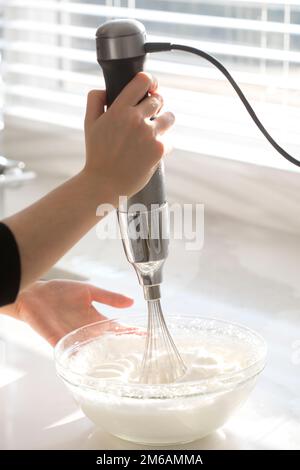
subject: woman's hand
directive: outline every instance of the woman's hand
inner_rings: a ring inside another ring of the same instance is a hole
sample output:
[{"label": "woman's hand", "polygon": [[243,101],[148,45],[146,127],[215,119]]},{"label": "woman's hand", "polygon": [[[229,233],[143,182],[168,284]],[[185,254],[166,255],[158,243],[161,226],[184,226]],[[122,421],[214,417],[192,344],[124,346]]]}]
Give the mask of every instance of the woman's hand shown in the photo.
[{"label": "woman's hand", "polygon": [[[119,196],[130,196],[137,192],[144,187],[152,175],[162,157],[170,151],[170,146],[164,141],[163,134],[173,125],[175,118],[171,112],[166,112],[158,116],[163,104],[163,99],[157,92],[157,81],[148,74],[140,72],[135,77],[122,91],[105,113],[104,108],[106,101],[105,91],[91,91],[88,96],[85,124],[86,154],[86,165],[85,170],[90,175],[97,175],[98,181],[98,187],[104,186],[110,195],[109,188],[114,192],[114,203],[117,203]],[[154,120],[149,120],[153,116],[157,116]],[[143,99],[147,93],[151,95]]]},{"label": "woman's hand", "polygon": [[14,309],[10,310],[12,316],[27,323],[53,346],[55,345],[60,338],[71,331],[87,324],[106,319],[106,317],[97,311],[92,304],[93,300],[116,308],[124,308],[129,307],[133,304],[133,300],[123,295],[98,288],[92,285],[75,281],[59,280],[45,282],[41,281],[37,282],[22,292],[14,305]]}]

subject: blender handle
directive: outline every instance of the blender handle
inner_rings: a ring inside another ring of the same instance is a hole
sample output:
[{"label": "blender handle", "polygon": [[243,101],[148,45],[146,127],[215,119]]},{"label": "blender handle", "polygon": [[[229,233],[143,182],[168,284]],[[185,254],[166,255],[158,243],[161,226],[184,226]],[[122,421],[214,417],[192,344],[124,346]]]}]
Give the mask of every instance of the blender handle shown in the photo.
[{"label": "blender handle", "polygon": [[[133,79],[136,74],[144,69],[145,55],[142,56],[124,59],[114,60],[104,60],[98,61],[103,71],[104,78],[106,87],[107,101],[107,106],[109,107],[120,93],[125,86]],[[145,97],[148,95],[146,93]]]},{"label": "blender handle", "polygon": [[[123,59],[105,60],[98,60],[99,64],[102,68],[106,87],[107,101],[107,106],[109,107],[127,84],[129,82],[133,79],[136,74],[144,69],[146,54],[145,55]],[[149,181],[146,186],[128,200],[128,209],[133,205],[137,204],[145,206],[148,211],[152,205],[160,205],[166,202],[165,184],[163,163],[160,163],[155,172]],[[148,93],[144,96],[148,96]]]}]

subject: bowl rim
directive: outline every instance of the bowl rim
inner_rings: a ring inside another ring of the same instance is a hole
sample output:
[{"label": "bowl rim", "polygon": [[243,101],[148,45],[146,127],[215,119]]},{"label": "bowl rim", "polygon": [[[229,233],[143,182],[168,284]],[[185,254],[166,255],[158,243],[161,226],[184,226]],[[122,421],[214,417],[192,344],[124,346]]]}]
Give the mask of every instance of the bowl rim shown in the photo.
[{"label": "bowl rim", "polygon": [[[77,349],[81,346],[99,338],[97,337],[88,339],[87,341],[76,343],[68,348],[62,350],[62,345],[66,340],[80,331],[87,330],[101,324],[119,322],[124,326],[124,318],[109,318],[88,324],[71,331],[60,339],[54,347],[54,357],[57,374],[66,382],[71,385],[101,393],[117,394],[119,396],[133,398],[141,398],[139,391],[147,391],[151,394],[145,398],[172,398],[172,391],[175,397],[179,397],[203,394],[207,395],[215,393],[223,392],[241,385],[258,375],[265,368],[268,351],[268,346],[266,341],[262,335],[251,328],[232,321],[220,319],[216,317],[195,316],[193,313],[181,315],[176,314],[168,314],[169,319],[180,318],[182,319],[191,317],[200,321],[213,322],[226,325],[227,327],[231,326],[248,333],[255,338],[261,343],[260,351],[260,356],[254,360],[246,367],[230,373],[221,373],[216,376],[208,378],[204,378],[192,381],[157,384],[131,383],[125,383],[109,378],[98,378],[88,374],[69,370],[63,365],[59,359],[64,353]],[[202,393],[199,389],[214,381],[216,377],[220,380],[221,387],[217,388],[211,387]],[[77,383],[69,379],[70,376],[80,379],[89,379],[96,385]],[[141,314],[132,314],[129,318],[141,318]],[[103,384],[103,390],[95,386]],[[184,387],[186,392],[179,393]],[[238,378],[242,373],[243,377]],[[135,395],[132,390],[136,390]]]}]

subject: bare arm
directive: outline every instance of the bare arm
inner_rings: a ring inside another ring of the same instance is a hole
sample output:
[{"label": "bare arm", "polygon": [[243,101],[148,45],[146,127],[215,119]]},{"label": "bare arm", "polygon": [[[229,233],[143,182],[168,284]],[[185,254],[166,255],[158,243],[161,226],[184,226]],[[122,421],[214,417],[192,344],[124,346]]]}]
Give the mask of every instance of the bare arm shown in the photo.
[{"label": "bare arm", "polygon": [[115,200],[111,193],[99,179],[89,176],[84,169],[83,171],[26,209],[3,221],[13,232],[20,250],[22,271],[21,282],[21,288],[26,287],[45,272],[97,222],[96,215],[96,209],[99,204],[104,203],[115,204]]}]

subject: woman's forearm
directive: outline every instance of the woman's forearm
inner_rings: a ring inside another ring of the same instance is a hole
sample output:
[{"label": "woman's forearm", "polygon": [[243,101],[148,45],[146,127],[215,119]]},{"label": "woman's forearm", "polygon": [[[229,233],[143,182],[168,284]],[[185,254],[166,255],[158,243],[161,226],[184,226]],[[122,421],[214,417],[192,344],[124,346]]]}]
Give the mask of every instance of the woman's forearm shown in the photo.
[{"label": "woman's forearm", "polygon": [[89,230],[93,227],[98,220],[96,214],[97,206],[102,203],[116,204],[113,193],[106,183],[102,182],[96,174],[95,178],[84,170],[77,175],[41,199],[24,210],[8,218],[4,222],[12,231],[16,239],[19,248],[21,260],[21,290],[37,279],[44,273]]}]

